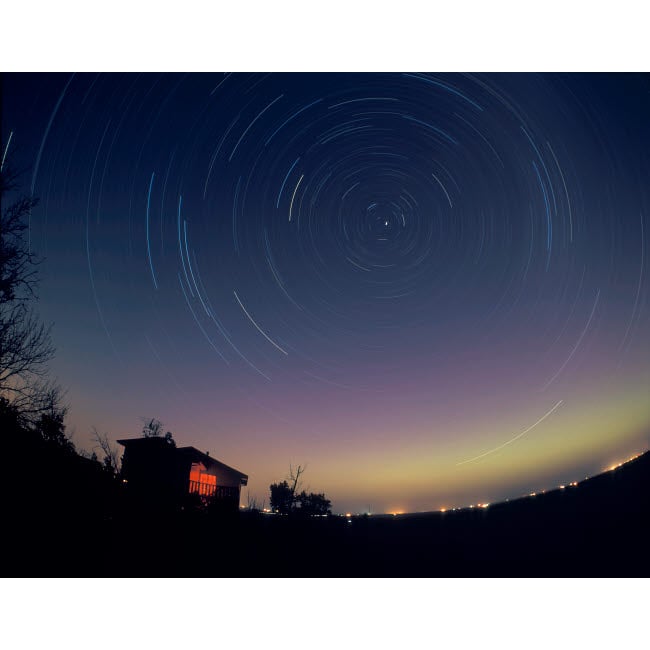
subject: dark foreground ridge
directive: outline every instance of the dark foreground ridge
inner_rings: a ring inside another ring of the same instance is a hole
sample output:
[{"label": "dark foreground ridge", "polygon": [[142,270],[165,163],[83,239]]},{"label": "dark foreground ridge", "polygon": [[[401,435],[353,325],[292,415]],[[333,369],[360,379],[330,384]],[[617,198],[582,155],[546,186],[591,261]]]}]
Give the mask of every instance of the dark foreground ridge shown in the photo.
[{"label": "dark foreground ridge", "polygon": [[15,467],[3,528],[8,547],[3,556],[3,576],[84,577],[246,577],[434,577],[439,576],[604,577],[649,576],[650,451],[616,469],[584,481],[578,485],[483,508],[449,512],[391,516],[324,517],[303,519],[245,511],[226,513],[195,509],[167,512],[130,507],[118,482],[104,474],[98,464],[81,457],[20,443],[14,457]]}]

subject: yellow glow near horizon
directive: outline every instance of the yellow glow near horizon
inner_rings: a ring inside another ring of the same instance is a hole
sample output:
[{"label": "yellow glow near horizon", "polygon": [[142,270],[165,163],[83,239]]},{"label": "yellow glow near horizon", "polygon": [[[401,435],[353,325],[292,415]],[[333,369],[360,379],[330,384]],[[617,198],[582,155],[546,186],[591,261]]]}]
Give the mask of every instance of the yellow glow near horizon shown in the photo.
[{"label": "yellow glow near horizon", "polygon": [[[599,473],[603,457],[621,455],[616,450],[635,445],[640,452],[650,419],[643,386],[637,386],[637,390],[620,395],[617,399],[590,400],[590,408],[586,408],[584,402],[567,400],[532,430],[511,444],[472,463],[458,464],[459,459],[467,458],[469,453],[494,448],[499,441],[508,440],[508,433],[526,430],[526,420],[534,424],[541,419],[538,413],[525,417],[518,413],[507,414],[497,424],[486,422],[480,437],[485,443],[463,437],[458,445],[427,442],[401,450],[368,452],[362,465],[354,454],[346,458],[332,458],[333,466],[319,466],[319,481],[325,484],[329,470],[338,478],[328,491],[335,501],[338,493],[358,494],[360,500],[376,503],[396,497],[404,504],[398,511],[439,510],[442,498],[458,507],[477,498],[480,503],[494,501],[499,488],[505,485],[527,484],[543,490],[556,489],[560,482],[551,478],[554,473],[566,475],[566,480],[576,477],[573,468],[585,463],[591,466],[590,475]],[[387,507],[385,511],[395,513],[399,509]],[[613,469],[619,466],[618,462],[608,466]]]}]

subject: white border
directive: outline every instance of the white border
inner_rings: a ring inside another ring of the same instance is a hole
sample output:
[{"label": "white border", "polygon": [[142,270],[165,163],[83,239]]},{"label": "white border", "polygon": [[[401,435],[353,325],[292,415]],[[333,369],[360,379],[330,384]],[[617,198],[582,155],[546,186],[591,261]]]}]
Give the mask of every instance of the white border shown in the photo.
[{"label": "white border", "polygon": [[645,3],[625,0],[612,4],[596,0],[588,3],[548,0],[542,3],[507,0],[461,0],[454,2],[340,0],[312,3],[296,0],[246,0],[229,3],[186,0],[182,2],[129,0],[90,3],[85,0],[11,0],[3,3],[0,33],[0,68],[5,71],[323,71],[332,70],[395,71],[399,70],[470,71],[648,71],[650,60]]},{"label": "white border", "polygon": [[197,579],[105,580],[77,579],[55,580],[3,580],[0,587],[3,646],[10,648],[122,649],[248,648],[314,649],[349,648],[445,648],[554,649],[642,647],[645,638],[648,579],[535,579],[363,579]]}]

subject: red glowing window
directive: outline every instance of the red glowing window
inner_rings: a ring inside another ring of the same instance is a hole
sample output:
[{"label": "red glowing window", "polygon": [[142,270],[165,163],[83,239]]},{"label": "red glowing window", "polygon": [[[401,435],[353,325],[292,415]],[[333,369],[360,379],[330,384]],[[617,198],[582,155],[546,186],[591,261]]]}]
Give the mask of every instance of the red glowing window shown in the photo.
[{"label": "red glowing window", "polygon": [[214,496],[216,492],[217,481],[216,476],[207,473],[206,467],[201,463],[193,463],[190,470],[189,483],[189,492],[198,494],[202,496]]}]

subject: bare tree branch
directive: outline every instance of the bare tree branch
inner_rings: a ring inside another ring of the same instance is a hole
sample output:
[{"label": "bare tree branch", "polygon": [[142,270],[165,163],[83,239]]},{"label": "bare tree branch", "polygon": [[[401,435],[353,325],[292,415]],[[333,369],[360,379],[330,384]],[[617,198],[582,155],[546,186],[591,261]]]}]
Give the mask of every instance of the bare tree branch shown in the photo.
[{"label": "bare tree branch", "polygon": [[55,353],[51,338],[51,327],[42,323],[29,304],[36,296],[35,292],[38,279],[36,266],[42,261],[33,254],[26,241],[27,217],[39,201],[31,196],[16,196],[9,205],[5,205],[7,196],[18,188],[18,174],[6,167],[0,173],[0,396],[8,400],[19,412],[22,418],[29,420],[35,417],[52,403],[52,398],[61,398],[60,389],[44,379],[48,371],[47,365]]},{"label": "bare tree branch", "polygon": [[120,457],[117,448],[111,445],[107,433],[101,434],[96,427],[92,427],[92,437],[96,444],[93,448],[93,450],[99,448],[102,452],[104,456],[103,459],[104,466],[113,474],[118,474],[120,470]]},{"label": "bare tree branch", "polygon": [[295,500],[295,496],[297,491],[300,486],[300,477],[304,472],[307,466],[303,467],[299,464],[295,470],[290,463],[289,481],[291,482],[291,491],[292,499]]}]

